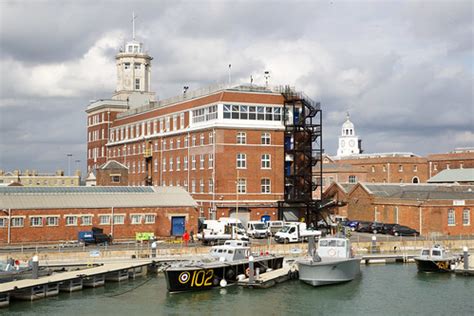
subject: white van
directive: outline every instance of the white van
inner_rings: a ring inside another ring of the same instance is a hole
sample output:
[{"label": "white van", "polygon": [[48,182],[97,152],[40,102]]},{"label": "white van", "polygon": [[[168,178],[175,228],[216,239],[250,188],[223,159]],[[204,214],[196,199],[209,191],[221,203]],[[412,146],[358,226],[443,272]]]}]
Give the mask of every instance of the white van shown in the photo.
[{"label": "white van", "polygon": [[249,221],[247,224],[247,233],[250,237],[255,238],[266,238],[270,236],[270,233],[268,228],[263,221]]},{"label": "white van", "polygon": [[273,236],[284,227],[285,222],[277,220],[278,221],[269,221],[266,223],[269,231],[272,236]]}]

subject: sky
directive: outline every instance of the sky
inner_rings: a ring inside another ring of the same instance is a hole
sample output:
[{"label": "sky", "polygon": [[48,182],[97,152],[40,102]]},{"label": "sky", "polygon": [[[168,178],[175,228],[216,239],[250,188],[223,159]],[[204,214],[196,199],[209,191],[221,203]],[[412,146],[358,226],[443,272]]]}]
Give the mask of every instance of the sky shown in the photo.
[{"label": "sky", "polygon": [[43,172],[80,169],[86,171],[86,108],[91,100],[111,97],[116,87],[115,55],[127,40],[132,38],[132,11],[136,16],[136,36],[153,58],[152,65],[152,89],[160,100],[182,93],[183,86],[189,86],[191,90],[228,81],[228,65],[232,63],[232,82],[248,84],[252,75],[255,84],[265,84],[264,71],[270,71],[269,85],[291,85],[321,103],[323,111],[323,148],[328,155],[335,155],[341,127],[348,111],[365,153],[388,152],[411,152],[422,156],[434,153],[445,153],[460,147],[474,147],[474,120],[473,85],[474,63],[473,26],[474,2],[469,0],[389,1],[349,1],[329,0],[311,1],[255,0],[203,1],[36,0],[1,0],[0,5],[0,169],[9,171],[17,169],[33,169]]}]

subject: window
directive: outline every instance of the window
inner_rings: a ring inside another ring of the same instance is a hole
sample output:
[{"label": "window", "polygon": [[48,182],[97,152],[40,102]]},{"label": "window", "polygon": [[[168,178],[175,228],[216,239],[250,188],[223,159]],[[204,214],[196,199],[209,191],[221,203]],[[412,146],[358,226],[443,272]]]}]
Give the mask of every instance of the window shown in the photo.
[{"label": "window", "polygon": [[386,166],[384,165],[382,166],[383,172],[386,172]]},{"label": "window", "polygon": [[448,212],[448,226],[455,226],[455,213],[454,209],[449,209]]},{"label": "window", "polygon": [[165,118],[165,128],[166,132],[169,132],[170,130],[170,118],[169,116]]},{"label": "window", "polygon": [[187,179],[184,179],[183,182],[183,186],[187,192],[189,190],[188,186],[188,182]]},{"label": "window", "polygon": [[192,160],[191,163],[192,163],[191,167],[193,171],[194,170],[196,169],[196,160],[195,155],[193,155],[191,156]]},{"label": "window", "polygon": [[196,137],[194,134],[192,137],[192,145],[190,146],[195,147],[196,145]]},{"label": "window", "polygon": [[134,69],[140,69],[141,68],[141,64],[139,63],[134,63]]},{"label": "window", "polygon": [[188,170],[188,157],[186,156],[184,157],[183,158],[183,164],[184,166],[183,165],[184,170]]},{"label": "window", "polygon": [[252,120],[257,120],[280,121],[281,119],[281,108],[277,107],[254,106],[240,105],[235,105],[223,104],[223,115],[224,119],[229,119]]},{"label": "window", "polygon": [[113,220],[115,225],[116,224],[124,224],[125,219],[125,215],[114,215]]},{"label": "window", "polygon": [[184,148],[187,148],[189,144],[189,140],[188,136],[185,136],[184,139]]},{"label": "window", "polygon": [[237,182],[237,193],[246,193],[246,179],[242,178],[239,178]]},{"label": "window", "polygon": [[244,132],[238,132],[237,134],[236,143],[239,144],[246,144],[246,133]]},{"label": "window", "polygon": [[174,114],[173,117],[173,128],[174,132],[176,130],[178,130],[178,123],[177,125],[178,118],[177,114]]},{"label": "window", "polygon": [[196,191],[196,181],[197,180],[193,179],[191,181],[191,193],[195,193]]},{"label": "window", "polygon": [[170,157],[169,160],[169,171],[173,171],[173,158]]},{"label": "window", "polygon": [[204,134],[200,134],[200,145],[204,145]]},{"label": "window", "polygon": [[467,209],[467,208],[463,210],[463,225],[467,226],[470,225],[470,209]]},{"label": "window", "polygon": [[24,225],[24,218],[22,217],[12,217],[11,222],[12,220],[11,225],[13,227],[23,227]]},{"label": "window", "polygon": [[214,142],[214,134],[213,132],[209,132],[209,136],[208,134],[209,140],[209,144],[213,144]]},{"label": "window", "polygon": [[166,170],[166,158],[163,158],[162,163],[162,171],[165,172]]},{"label": "window", "polygon": [[214,182],[212,178],[210,180],[209,178],[208,185],[209,193],[215,192],[214,191]]},{"label": "window", "polygon": [[371,172],[374,173],[375,173],[375,166],[372,166],[371,168]]},{"label": "window", "polygon": [[114,183],[119,183],[120,181],[120,175],[114,175],[112,176],[111,177],[111,182]]},{"label": "window", "polygon": [[100,215],[99,218],[99,224],[102,225],[109,225],[110,223],[111,216],[109,215]]},{"label": "window", "polygon": [[51,217],[46,217],[46,225],[49,226],[58,226],[59,222],[59,217],[55,216],[49,216]]},{"label": "window", "polygon": [[356,183],[356,176],[352,175],[350,175],[349,178],[349,183]]},{"label": "window", "polygon": [[6,223],[8,222],[8,219],[3,217],[0,217],[0,227],[6,227]]},{"label": "window", "polygon": [[267,194],[271,193],[271,184],[270,179],[264,178],[265,179],[261,179],[261,193]]},{"label": "window", "polygon": [[433,170],[435,170],[436,172],[437,168],[437,164],[435,163],[433,166]]},{"label": "window", "polygon": [[180,127],[182,130],[185,126],[185,115],[184,113],[180,113]]},{"label": "window", "polygon": [[398,171],[401,172],[403,172],[403,165],[399,165]]},{"label": "window", "polygon": [[416,172],[417,172],[417,165],[414,165],[413,167],[413,171]]},{"label": "window", "polygon": [[271,134],[267,132],[265,132],[261,134],[261,144],[267,145],[271,144]]},{"label": "window", "polygon": [[180,171],[181,162],[180,157],[177,157],[176,160],[176,170],[179,171]]},{"label": "window", "polygon": [[204,180],[202,179],[200,179],[200,192],[203,193],[204,193]]},{"label": "window", "polygon": [[66,221],[66,226],[76,226],[77,224],[77,216],[67,216],[65,217]]},{"label": "window", "polygon": [[179,149],[180,149],[181,145],[181,140],[179,137],[176,142],[176,148]]},{"label": "window", "polygon": [[163,140],[162,145],[162,149],[163,151],[167,149],[167,141],[165,140]]},{"label": "window", "polygon": [[142,218],[142,216],[141,215],[133,214],[134,215],[130,215],[131,220],[131,224],[141,224]]},{"label": "window", "polygon": [[208,157],[208,168],[211,169],[214,167],[214,154],[209,154]]},{"label": "window", "polygon": [[130,69],[130,63],[124,63],[124,69]]},{"label": "window", "polygon": [[88,226],[92,225],[92,216],[88,215],[86,216],[82,216],[81,221],[82,225],[84,226]]},{"label": "window", "polygon": [[237,168],[241,169],[245,169],[246,167],[246,154],[242,153],[238,153],[237,156]]},{"label": "window", "polygon": [[271,161],[270,154],[263,154],[261,157],[261,168],[264,169],[270,169],[271,167]]},{"label": "window", "polygon": [[203,154],[201,154],[200,157],[200,169],[204,169],[204,159],[205,155]]},{"label": "window", "polygon": [[156,215],[152,214],[145,214],[145,224],[154,224],[156,220]]},{"label": "window", "polygon": [[30,226],[33,227],[39,227],[43,226],[43,218],[41,217],[30,217]]}]

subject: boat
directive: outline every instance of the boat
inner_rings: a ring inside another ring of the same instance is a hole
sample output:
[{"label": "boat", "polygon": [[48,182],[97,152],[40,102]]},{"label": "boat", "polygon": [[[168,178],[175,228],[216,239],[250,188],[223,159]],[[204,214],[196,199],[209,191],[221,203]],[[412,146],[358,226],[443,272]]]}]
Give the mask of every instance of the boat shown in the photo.
[{"label": "boat", "polygon": [[260,254],[256,255],[251,253],[249,245],[247,241],[237,240],[228,240],[222,245],[211,247],[209,256],[198,260],[186,261],[173,264],[163,269],[165,275],[168,291],[173,293],[178,292],[192,291],[209,289],[217,287],[223,287],[235,283],[249,274],[249,262],[253,259],[254,269],[258,269],[261,274],[269,271],[282,268],[284,257],[267,254]]},{"label": "boat", "polygon": [[318,286],[338,283],[351,281],[360,274],[360,267],[361,257],[354,257],[351,247],[350,239],[343,237],[325,237],[319,239],[317,250],[309,248],[309,256],[296,260],[298,267],[299,275],[299,279],[304,282],[313,286]]},{"label": "boat", "polygon": [[449,254],[447,250],[439,244],[435,244],[430,248],[423,248],[420,253],[420,256],[414,257],[414,259],[417,265],[418,271],[423,272],[448,272],[452,271],[452,267],[456,262],[458,258],[454,256]]},{"label": "boat", "polygon": [[[5,262],[0,262],[0,283],[10,282],[13,281],[27,279],[33,279],[33,269],[31,265],[22,266],[19,263],[12,259],[10,259]],[[40,267],[37,274],[39,278],[40,277],[49,275],[53,274],[51,270],[44,267]]]}]

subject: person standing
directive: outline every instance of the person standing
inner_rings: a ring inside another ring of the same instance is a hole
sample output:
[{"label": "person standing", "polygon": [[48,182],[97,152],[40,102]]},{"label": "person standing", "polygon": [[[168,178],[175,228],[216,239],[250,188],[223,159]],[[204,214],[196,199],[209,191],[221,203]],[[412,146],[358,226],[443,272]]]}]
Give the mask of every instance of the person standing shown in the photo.
[{"label": "person standing", "polygon": [[182,238],[186,247],[188,246],[188,244],[190,237],[189,233],[187,231],[186,229],[182,237]]}]

